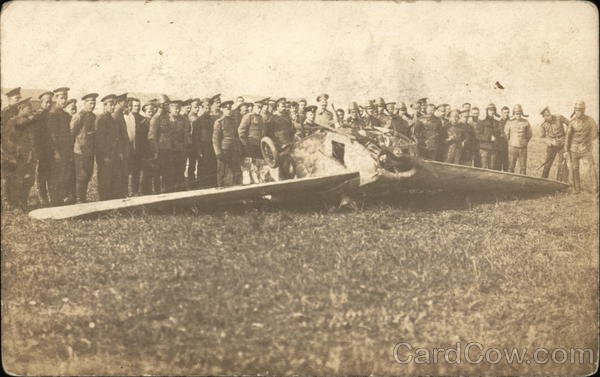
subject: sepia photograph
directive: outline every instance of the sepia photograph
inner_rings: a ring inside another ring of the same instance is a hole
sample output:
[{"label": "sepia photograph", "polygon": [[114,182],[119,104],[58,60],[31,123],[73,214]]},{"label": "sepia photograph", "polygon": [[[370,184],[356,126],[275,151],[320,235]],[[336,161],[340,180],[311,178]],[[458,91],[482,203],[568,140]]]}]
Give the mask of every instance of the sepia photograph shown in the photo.
[{"label": "sepia photograph", "polygon": [[599,11],[590,1],[189,0],[56,1],[15,0],[2,3],[0,16],[1,158],[1,349],[3,372],[18,376],[155,376],[590,376],[598,371],[599,353]]}]

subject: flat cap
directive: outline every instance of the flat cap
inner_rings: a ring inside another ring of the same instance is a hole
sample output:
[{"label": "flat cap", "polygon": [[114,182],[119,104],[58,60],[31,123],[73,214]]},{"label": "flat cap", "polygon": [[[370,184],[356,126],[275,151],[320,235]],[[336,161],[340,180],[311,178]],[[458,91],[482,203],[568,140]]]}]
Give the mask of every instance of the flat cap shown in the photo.
[{"label": "flat cap", "polygon": [[74,98],[69,99],[65,104],[65,107],[71,104],[76,104],[77,102],[78,101]]},{"label": "flat cap", "polygon": [[113,101],[116,99],[116,95],[114,94],[109,94],[105,96],[101,99],[102,102]]},{"label": "flat cap", "polygon": [[191,105],[192,100],[191,99],[187,99],[181,102],[182,107],[183,106],[187,106]]},{"label": "flat cap", "polygon": [[53,91],[55,94],[64,94],[66,95],[70,89],[71,88],[65,87],[61,87],[56,89]]},{"label": "flat cap", "polygon": [[128,94],[126,93],[121,94],[116,96],[116,101],[126,101],[128,97]]},{"label": "flat cap", "polygon": [[18,107],[22,107],[30,104],[31,97],[26,97],[28,98],[23,99],[16,104]]},{"label": "flat cap", "polygon": [[146,103],[142,106],[142,111],[145,111],[147,107],[154,106],[154,103],[150,102]]},{"label": "flat cap", "polygon": [[220,108],[230,108],[231,106],[234,102],[230,100],[226,101],[224,101],[220,104]]},{"label": "flat cap", "polygon": [[43,99],[43,97],[47,96],[51,98],[54,96],[54,93],[49,91],[48,91],[41,93],[38,97],[39,100],[41,100]]},{"label": "flat cap", "polygon": [[428,98],[426,97],[424,97],[419,99],[418,98],[417,103],[421,104],[422,103],[427,103]]},{"label": "flat cap", "polygon": [[8,91],[6,94],[7,97],[11,97],[16,96],[21,94],[21,87],[18,87]]},{"label": "flat cap", "polygon": [[195,102],[200,103],[203,101],[199,98],[192,98],[194,99],[190,99],[190,104]]},{"label": "flat cap", "polygon": [[88,100],[94,100],[98,97],[98,93],[91,93],[84,95],[81,99],[85,101]]},{"label": "flat cap", "polygon": [[282,97],[276,100],[277,105],[279,102],[284,102],[284,105],[287,101],[285,97]]},{"label": "flat cap", "polygon": [[217,94],[215,95],[210,98],[211,100],[211,102],[215,102],[216,100],[220,100],[221,94]]},{"label": "flat cap", "polygon": [[327,100],[329,99],[329,95],[324,93],[317,96],[316,101],[319,102],[320,102],[321,98],[323,98]]}]

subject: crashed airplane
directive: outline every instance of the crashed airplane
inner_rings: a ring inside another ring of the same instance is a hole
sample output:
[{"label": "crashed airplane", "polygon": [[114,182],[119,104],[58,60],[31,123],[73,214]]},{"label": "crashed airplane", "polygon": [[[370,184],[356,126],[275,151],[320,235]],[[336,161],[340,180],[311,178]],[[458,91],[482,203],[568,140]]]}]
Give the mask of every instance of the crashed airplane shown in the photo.
[{"label": "crashed airplane", "polygon": [[[568,189],[568,184],[548,179],[427,160],[416,157],[416,146],[410,139],[393,135],[391,130],[380,128],[355,132],[351,130],[321,127],[318,131],[287,146],[278,152],[272,140],[265,136],[261,142],[262,154],[275,180],[271,182],[221,188],[213,188],[151,195],[31,210],[29,216],[35,219],[62,219],[91,217],[110,212],[138,209],[159,209],[196,206],[200,208],[237,201],[260,200],[266,197],[279,200],[295,200],[299,198],[336,197],[345,201],[365,195],[381,195],[412,190],[440,190],[450,192],[549,193]],[[293,176],[293,179],[279,180],[279,176]]]}]

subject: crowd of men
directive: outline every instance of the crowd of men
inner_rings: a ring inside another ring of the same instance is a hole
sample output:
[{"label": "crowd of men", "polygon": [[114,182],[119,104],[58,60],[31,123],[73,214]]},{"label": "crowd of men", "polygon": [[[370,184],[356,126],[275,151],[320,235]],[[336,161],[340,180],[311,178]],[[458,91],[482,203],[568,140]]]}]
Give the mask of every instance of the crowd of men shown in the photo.
[{"label": "crowd of men", "polygon": [[[387,102],[381,97],[360,107],[355,101],[347,110],[328,108],[329,95],[323,94],[316,98],[317,105],[308,106],[305,99],[295,100],[265,98],[250,103],[240,96],[235,101],[222,101],[220,95],[184,100],[170,100],[165,94],[144,104],[126,94],[109,94],[100,98],[103,108],[101,114],[94,113],[99,95],[95,92],[84,95],[79,102],[69,98],[69,88],[64,87],[39,94],[39,108],[32,103],[31,98],[22,99],[19,87],[6,93],[8,104],[2,111],[2,155],[3,197],[11,208],[27,209],[30,191],[35,181],[41,207],[87,202],[88,186],[96,163],[98,196],[102,200],[196,188],[223,187],[242,183],[242,167],[246,161],[256,162],[262,159],[260,143],[263,136],[270,136],[277,149],[283,150],[299,140],[327,127],[342,128],[358,133],[370,130],[382,130],[414,141],[419,156],[426,159],[511,172],[519,165],[519,174],[526,174],[528,144],[532,136],[532,128],[520,104],[511,110],[504,105],[498,114],[495,104],[487,105],[481,118],[479,108],[465,102],[458,110],[447,104],[435,105],[423,98],[410,105],[410,111],[404,103]],[[542,177],[547,178],[554,160],[558,157],[557,179],[566,181],[565,157],[572,167],[570,175],[575,193],[581,189],[579,173],[580,160],[586,160],[597,191],[596,167],[592,156],[592,143],[599,137],[596,122],[585,114],[585,102],[577,101],[570,119],[553,114],[547,106],[542,111],[542,137],[546,140],[547,150]]]}]

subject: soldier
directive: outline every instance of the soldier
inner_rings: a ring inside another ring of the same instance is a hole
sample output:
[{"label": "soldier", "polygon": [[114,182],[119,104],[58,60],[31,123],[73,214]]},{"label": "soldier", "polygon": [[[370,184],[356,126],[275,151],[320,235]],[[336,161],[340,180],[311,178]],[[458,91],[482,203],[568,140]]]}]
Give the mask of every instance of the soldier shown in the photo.
[{"label": "soldier", "polygon": [[464,103],[463,103],[461,107],[461,111],[467,111],[470,115],[471,109],[471,104],[467,102],[466,102]]},{"label": "soldier", "polygon": [[545,107],[540,113],[544,119],[544,122],[540,125],[541,137],[546,143],[546,155],[544,160],[542,176],[544,178],[548,178],[550,170],[557,155],[558,157],[557,180],[561,180],[561,176],[566,175],[561,171],[564,161],[566,129],[570,121],[561,115],[552,115],[548,107]]},{"label": "soldier", "polygon": [[386,109],[386,105],[385,100],[381,97],[379,97],[375,102],[376,108],[375,113],[375,117],[377,117],[382,125],[386,123],[387,121],[387,117],[388,115]]},{"label": "soldier", "polygon": [[470,103],[468,107],[471,108],[467,122],[469,126],[470,130],[469,132],[473,134],[474,138],[470,139],[470,151],[466,154],[472,158],[472,166],[477,167],[481,167],[481,159],[479,151],[479,143],[476,131],[480,122],[479,118],[480,112],[478,107],[470,107]]},{"label": "soldier", "polygon": [[345,115],[345,111],[342,109],[336,109],[336,124],[338,128],[344,127],[346,123]]},{"label": "soldier", "polygon": [[213,124],[214,126],[214,122],[222,116],[222,113],[220,109],[221,101],[221,96],[222,95],[218,94],[211,97],[210,102],[211,106],[210,113],[211,119],[213,120]]},{"label": "soldier", "polygon": [[191,103],[192,99],[187,99],[182,101],[181,100],[181,105],[180,116],[185,117],[187,117],[188,116],[190,111],[191,111]]},{"label": "soldier", "polygon": [[329,96],[328,94],[321,94],[315,99],[319,104],[319,108],[315,115],[315,122],[322,126],[327,126],[334,127],[334,117],[332,113],[327,109]]},{"label": "soldier", "polygon": [[496,140],[500,135],[500,124],[494,117],[499,116],[496,111],[496,106],[492,103],[486,107],[486,118],[483,120],[477,123],[475,130],[476,136],[479,143],[479,151],[482,168],[487,169],[493,169],[496,164],[495,160],[496,158]]},{"label": "soldier", "polygon": [[302,98],[298,101],[298,106],[299,120],[300,124],[303,124],[305,120],[305,109],[307,105],[307,103],[306,99]]},{"label": "soldier", "polygon": [[440,121],[441,125],[440,143],[438,151],[438,155],[436,159],[438,161],[446,161],[448,153],[448,145],[445,141],[448,137],[448,129],[450,125],[448,120],[445,117],[446,105],[442,104],[437,106],[435,110],[434,116]]},{"label": "soldier", "polygon": [[74,98],[72,98],[68,100],[65,105],[65,110],[71,117],[77,113],[77,100]]},{"label": "soldier", "polygon": [[527,149],[528,143],[532,136],[531,126],[527,120],[522,117],[528,116],[523,114],[522,106],[518,104],[513,107],[513,118],[506,123],[505,128],[505,133],[507,136],[509,148],[509,172],[514,173],[517,160],[519,164],[519,173],[524,175],[526,174],[527,154]]},{"label": "soldier", "polygon": [[35,154],[37,161],[37,180],[38,196],[41,206],[48,206],[50,202],[48,194],[50,186],[49,181],[52,155],[51,155],[48,141],[49,139],[47,124],[48,113],[52,105],[52,99],[55,93],[47,91],[41,94],[38,98],[40,101],[40,108],[36,117],[37,121],[34,126],[33,131]]},{"label": "soldier", "polygon": [[172,133],[173,137],[172,142],[173,150],[172,154],[173,158],[173,163],[172,167],[173,171],[173,191],[183,189],[184,181],[184,176],[186,168],[186,160],[187,156],[191,150],[191,128],[189,120],[186,116],[180,115],[180,107],[182,103],[181,101],[172,101],[169,105],[169,120],[171,124]]},{"label": "soldier", "polygon": [[108,200],[116,198],[117,186],[120,172],[115,167],[115,155],[117,152],[117,148],[116,144],[118,128],[117,122],[113,116],[115,109],[115,104],[116,96],[112,93],[102,98],[103,108],[103,113],[96,117],[95,152],[95,156],[97,168],[98,194],[100,200]]},{"label": "soldier", "polygon": [[70,124],[70,130],[74,143],[73,151],[74,155],[76,190],[76,199],[78,203],[85,203],[87,200],[87,193],[88,185],[93,173],[95,152],[94,148],[96,129],[96,117],[94,111],[96,103],[97,93],[92,93],[82,96],[83,105],[83,109],[72,117]]},{"label": "soldier", "polygon": [[424,159],[439,160],[440,156],[439,155],[440,144],[442,136],[442,126],[440,120],[434,116],[435,105],[429,103],[426,108],[426,113],[416,121],[414,128],[414,136],[417,141],[418,155]]},{"label": "soldier", "polygon": [[216,186],[217,182],[217,163],[212,142],[213,138],[213,133],[214,122],[210,113],[211,103],[211,99],[206,98],[202,100],[201,107],[198,118],[192,126],[192,146],[194,149],[198,159],[199,157],[197,179],[198,183],[197,186],[201,188],[208,188]]},{"label": "soldier", "polygon": [[465,132],[463,126],[459,123],[459,119],[460,115],[458,110],[452,110],[450,114],[449,125],[447,131],[447,136],[445,140],[448,146],[448,151],[445,162],[456,164],[459,164],[461,159],[462,144],[465,139]]},{"label": "soldier", "polygon": [[363,120],[359,112],[360,112],[358,104],[354,101],[350,107],[349,107],[348,111],[349,115],[348,119],[345,125],[353,130],[360,130],[365,128],[365,125]]},{"label": "soldier", "polygon": [[0,120],[1,127],[0,132],[2,136],[4,133],[4,127],[7,121],[18,114],[18,108],[17,103],[21,102],[21,88],[17,87],[7,92],[6,94],[8,105],[1,111]]},{"label": "soldier", "polygon": [[[75,203],[76,199],[76,175],[74,157],[70,162],[68,168],[67,166],[65,193],[66,197],[64,200],[65,204],[71,204]],[[74,115],[77,113],[77,100],[74,98],[70,98],[66,103],[64,108],[66,113],[69,114],[69,123]],[[73,146],[74,142],[72,137],[70,141],[70,146]]]},{"label": "soldier", "polygon": [[164,94],[159,98],[157,111],[150,121],[148,138],[153,156],[153,161],[156,167],[156,176],[159,182],[160,192],[166,192],[172,188],[173,184],[173,157],[172,132],[171,125],[169,121],[169,98]]},{"label": "soldier", "polygon": [[496,154],[497,152],[496,165],[495,170],[508,171],[508,144],[506,136],[504,133],[506,123],[509,119],[510,109],[506,106],[501,107],[500,121],[499,119],[500,134],[496,140]]},{"label": "soldier", "polygon": [[425,96],[424,98],[419,99],[418,102],[420,106],[420,112],[423,116],[424,115],[427,113],[428,100]]},{"label": "soldier", "polygon": [[592,144],[598,139],[598,127],[595,121],[590,117],[585,114],[585,103],[582,101],[576,101],[573,113],[567,130],[566,139],[566,149],[568,157],[571,161],[572,176],[574,193],[580,193],[581,187],[579,169],[581,160],[587,162],[593,185],[593,190],[598,194],[598,180],[596,166],[592,152]]},{"label": "soldier", "polygon": [[142,171],[144,167],[143,160],[143,152],[138,147],[138,142],[142,144],[146,142],[143,138],[147,138],[147,130],[145,131],[145,135],[138,135],[138,131],[143,118],[139,112],[141,104],[140,100],[136,98],[129,98],[127,106],[129,110],[124,115],[124,119],[126,124],[129,146],[128,173],[128,177],[131,187],[131,195],[140,195],[140,180],[143,173]]},{"label": "soldier", "polygon": [[266,106],[267,99],[255,101],[253,108],[253,112],[244,115],[238,128],[238,134],[240,139],[242,155],[246,160],[244,164],[251,182],[252,183],[257,183],[260,181],[258,173],[261,167],[263,158],[260,147],[260,142],[265,134],[265,125],[264,118],[260,115],[262,106]]},{"label": "soldier", "polygon": [[20,209],[25,213],[28,208],[28,199],[30,190],[34,183],[35,169],[35,157],[33,129],[35,125],[35,118],[30,100],[32,98],[27,98],[12,105],[16,108],[17,113],[5,123],[2,168],[8,172],[6,179],[6,185],[7,203],[10,209]]},{"label": "soldier", "polygon": [[50,196],[52,205],[57,206],[63,204],[66,196],[66,190],[68,182],[68,170],[71,166],[73,157],[73,149],[72,138],[70,132],[70,115],[64,110],[68,97],[69,88],[64,87],[54,90],[55,106],[49,111],[47,120],[50,150],[53,157],[50,164],[49,186],[50,190]]},{"label": "soldier", "polygon": [[198,118],[198,113],[200,110],[200,105],[201,101],[198,97],[190,100],[190,109],[187,116],[189,124],[190,134],[190,140],[189,152],[187,158],[187,171],[188,185],[190,188],[196,186],[196,167],[199,157],[197,157],[195,145],[192,139],[194,134],[194,122],[196,122]]},{"label": "soldier", "polygon": [[469,124],[470,111],[464,108],[460,111],[458,124],[463,131],[463,139],[461,151],[460,164],[467,166],[473,166],[474,154],[478,153],[478,150],[475,149],[476,145],[476,137],[474,128]]},{"label": "soldier", "polygon": [[115,189],[114,198],[124,198],[128,196],[129,157],[130,147],[125,117],[129,112],[127,93],[116,96],[115,101],[116,103],[115,110],[112,114],[117,124],[115,139],[115,154],[113,162],[113,169],[115,169],[116,179],[114,189]]},{"label": "soldier", "polygon": [[291,162],[287,153],[294,142],[295,130],[291,122],[285,115],[285,98],[280,98],[276,103],[276,110],[273,114],[270,120],[266,125],[265,134],[272,139],[279,153],[279,175],[280,179],[285,179],[292,178],[289,170]]},{"label": "soldier", "polygon": [[136,153],[141,159],[142,164],[141,179],[141,193],[144,195],[152,194],[154,192],[160,192],[160,181],[157,176],[156,169],[153,163],[153,155],[148,136],[150,126],[150,122],[155,112],[155,108],[154,104],[149,102],[143,106],[140,121],[137,125],[136,132]]},{"label": "soldier", "polygon": [[310,135],[320,130],[321,128],[315,121],[315,115],[318,108],[314,104],[310,106],[306,106],[304,110],[305,114],[304,115],[305,119],[300,129],[296,129],[296,135],[295,133],[296,138],[301,139]]},{"label": "soldier", "polygon": [[213,146],[217,162],[217,183],[218,187],[224,187],[242,184],[242,176],[240,167],[241,163],[240,146],[237,124],[231,115],[231,106],[234,101],[224,101],[220,106],[223,115],[214,123]]}]

